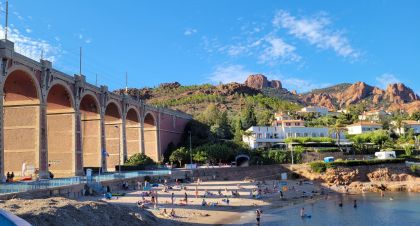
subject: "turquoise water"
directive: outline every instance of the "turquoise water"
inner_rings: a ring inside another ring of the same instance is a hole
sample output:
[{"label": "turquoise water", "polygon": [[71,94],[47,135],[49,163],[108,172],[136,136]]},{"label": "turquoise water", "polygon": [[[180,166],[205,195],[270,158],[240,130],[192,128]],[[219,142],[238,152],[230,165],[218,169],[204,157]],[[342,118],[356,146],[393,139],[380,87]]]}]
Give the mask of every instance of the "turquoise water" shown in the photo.
[{"label": "turquoise water", "polygon": [[[332,198],[328,200],[321,200],[311,204],[303,204],[287,208],[283,208],[267,210],[263,212],[261,224],[263,226],[279,225],[290,226],[310,225],[331,226],[343,225],[344,226],[374,226],[378,225],[383,226],[420,226],[420,194],[407,193],[395,194],[388,194],[384,197],[381,197],[377,194],[373,194],[353,196],[343,196],[343,207],[338,207],[338,198]],[[256,225],[255,214],[252,212],[247,212],[237,223],[237,225]],[[300,216],[300,208],[305,207],[305,213],[312,216],[303,220]],[[354,209],[353,204],[353,199],[357,199],[358,206]]]}]

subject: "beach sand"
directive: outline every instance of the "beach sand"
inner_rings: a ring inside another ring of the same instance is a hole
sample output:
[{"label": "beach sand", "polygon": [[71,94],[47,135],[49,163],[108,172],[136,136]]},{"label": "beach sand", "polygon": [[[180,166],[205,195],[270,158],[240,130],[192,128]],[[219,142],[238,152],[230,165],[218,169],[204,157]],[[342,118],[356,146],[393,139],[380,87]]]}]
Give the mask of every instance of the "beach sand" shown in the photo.
[{"label": "beach sand", "polygon": [[[206,181],[198,183],[193,183],[181,184],[188,189],[182,191],[180,186],[175,186],[172,182],[173,189],[168,190],[168,192],[163,192],[163,184],[151,190],[158,192],[158,202],[156,210],[151,203],[146,205],[147,209],[153,213],[156,217],[174,220],[182,223],[191,224],[199,223],[212,225],[217,224],[229,224],[236,221],[248,211],[255,211],[256,209],[275,208],[293,205],[308,200],[316,199],[320,194],[320,189],[311,182],[306,181],[299,185],[299,181],[285,181],[289,189],[283,192],[283,200],[280,196],[280,192],[273,186],[278,185],[279,181],[268,180],[270,181],[259,181],[262,194],[261,200],[251,196],[250,193],[253,189],[257,189],[254,194],[258,193],[257,182],[249,181]],[[129,191],[126,195],[117,199],[107,200],[107,202],[129,205],[136,205],[137,201],[142,200],[141,195],[142,191]],[[214,203],[218,203],[217,206],[208,205],[202,206],[203,195],[206,191],[213,194],[204,198],[207,204]],[[165,208],[168,214],[173,207],[175,211],[176,217],[165,216],[161,214]],[[186,206],[182,201],[185,196],[185,191],[188,196],[188,203]],[[175,202],[173,206],[171,203],[171,193],[174,192]],[[239,197],[232,197],[232,191],[238,191]],[[197,186],[199,198],[195,197],[195,190]],[[221,200],[229,198],[229,205]],[[151,201],[151,197],[144,197],[147,201]],[[222,193],[222,197],[217,194],[220,189]]]}]

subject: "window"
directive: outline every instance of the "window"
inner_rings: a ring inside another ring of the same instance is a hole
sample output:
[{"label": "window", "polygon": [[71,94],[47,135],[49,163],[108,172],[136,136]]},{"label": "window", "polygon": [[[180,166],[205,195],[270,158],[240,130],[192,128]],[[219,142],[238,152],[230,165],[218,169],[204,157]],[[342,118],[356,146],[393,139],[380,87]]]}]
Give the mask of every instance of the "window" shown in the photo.
[{"label": "window", "polygon": [[296,137],[300,137],[302,135],[300,133],[296,133]]},{"label": "window", "polygon": [[290,123],[286,123],[286,126],[290,126],[291,124]]},{"label": "window", "polygon": [[308,133],[304,133],[304,137],[308,137]]},{"label": "window", "polygon": [[299,126],[301,124],[297,122],[296,121],[295,126]]},{"label": "window", "polygon": [[320,133],[320,137],[324,137],[324,133]]}]

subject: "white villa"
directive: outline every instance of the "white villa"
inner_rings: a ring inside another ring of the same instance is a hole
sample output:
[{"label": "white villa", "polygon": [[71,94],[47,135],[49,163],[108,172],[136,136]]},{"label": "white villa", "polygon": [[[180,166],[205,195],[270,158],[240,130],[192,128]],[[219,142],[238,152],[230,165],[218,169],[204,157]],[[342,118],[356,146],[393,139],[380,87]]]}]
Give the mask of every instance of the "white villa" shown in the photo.
[{"label": "white villa", "polygon": [[358,116],[358,119],[361,121],[373,121],[377,122],[378,121],[383,117],[389,114],[383,110],[374,110],[372,111],[366,111],[362,113],[362,114]]},{"label": "white villa", "polygon": [[[413,129],[415,134],[419,134],[420,132],[420,121],[412,120],[403,120],[402,123],[402,128],[395,128],[394,131],[397,134],[402,135],[400,134],[405,134],[409,129]],[[396,124],[396,122],[394,121],[390,123],[395,126]]]},{"label": "white villa", "polygon": [[328,108],[324,107],[314,106],[306,106],[308,107],[304,107],[299,111],[296,113],[316,113],[320,115],[320,116],[324,116],[328,114],[329,112]]},{"label": "white villa", "polygon": [[382,129],[382,125],[374,122],[363,121],[359,121],[359,122],[349,125],[346,127],[348,131],[348,134],[355,135],[373,131]]},{"label": "white villa", "polygon": [[[329,134],[329,129],[325,127],[304,127],[304,120],[292,120],[289,116],[282,114],[275,114],[276,120],[274,121],[272,126],[254,126],[246,130],[247,134],[243,136],[243,141],[248,144],[250,148],[271,147],[277,144],[284,144],[284,139],[291,137],[331,137],[335,139],[335,134]],[[340,135],[340,139],[345,139],[344,134]]]}]

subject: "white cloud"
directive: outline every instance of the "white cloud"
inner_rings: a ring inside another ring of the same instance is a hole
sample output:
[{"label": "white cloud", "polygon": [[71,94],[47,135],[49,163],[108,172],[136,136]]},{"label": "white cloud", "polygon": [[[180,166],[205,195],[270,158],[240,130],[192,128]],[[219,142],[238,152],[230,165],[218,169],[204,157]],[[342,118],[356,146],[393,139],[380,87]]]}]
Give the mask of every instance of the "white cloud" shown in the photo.
[{"label": "white cloud", "polygon": [[298,61],[299,61],[301,57],[295,53],[296,48],[293,46],[283,41],[281,38],[269,36],[263,40],[269,44],[263,51],[260,55],[259,58],[262,63],[272,63],[270,64],[277,62],[278,60],[282,60],[283,62]]},{"label": "white cloud", "polygon": [[189,36],[194,34],[198,32],[197,29],[191,28],[187,28],[186,30],[185,28],[184,34],[185,36]]},{"label": "white cloud", "polygon": [[244,66],[242,65],[228,65],[224,66],[220,66],[216,67],[213,73],[208,78],[211,82],[215,83],[219,83],[219,82],[223,83],[227,83],[234,82],[243,83],[249,75],[254,74],[256,74],[254,72],[246,70]]},{"label": "white cloud", "polygon": [[27,28],[25,29],[26,33],[31,33],[33,31],[31,29]]},{"label": "white cloud", "polygon": [[292,78],[288,77],[290,78],[280,79],[280,80],[282,83],[283,87],[284,87],[289,90],[296,90],[299,92],[306,92],[316,89],[327,87],[331,85],[332,84],[326,83],[316,83],[312,81],[298,78]]},{"label": "white cloud", "polygon": [[[35,39],[22,34],[21,34],[19,30],[14,28],[8,28],[8,39],[13,42],[14,42],[15,46],[15,51],[35,60],[39,60],[41,55],[42,50],[44,53],[44,58],[53,62],[59,57],[62,51],[59,47],[51,45],[46,40]],[[4,28],[0,25],[0,37],[4,37]]]},{"label": "white cloud", "polygon": [[85,41],[85,43],[89,44],[93,41],[92,40],[91,38],[87,38]]},{"label": "white cloud", "polygon": [[378,82],[378,86],[382,88],[386,88],[388,84],[400,83],[401,81],[393,74],[389,73],[385,73],[381,75],[376,77],[376,81]]},{"label": "white cloud", "polygon": [[341,31],[335,30],[330,29],[331,22],[329,18],[324,15],[317,16],[309,18],[298,18],[293,16],[287,11],[282,10],[277,12],[272,22],[274,27],[277,29],[284,29],[288,30],[288,33],[296,38],[308,41],[311,45],[315,45],[317,48],[324,49],[331,49],[335,51],[339,56],[347,57],[355,59],[359,57],[360,53],[352,47],[348,40]]},{"label": "white cloud", "polygon": [[17,12],[15,10],[13,13],[18,19],[19,20],[21,21],[25,19]]}]

